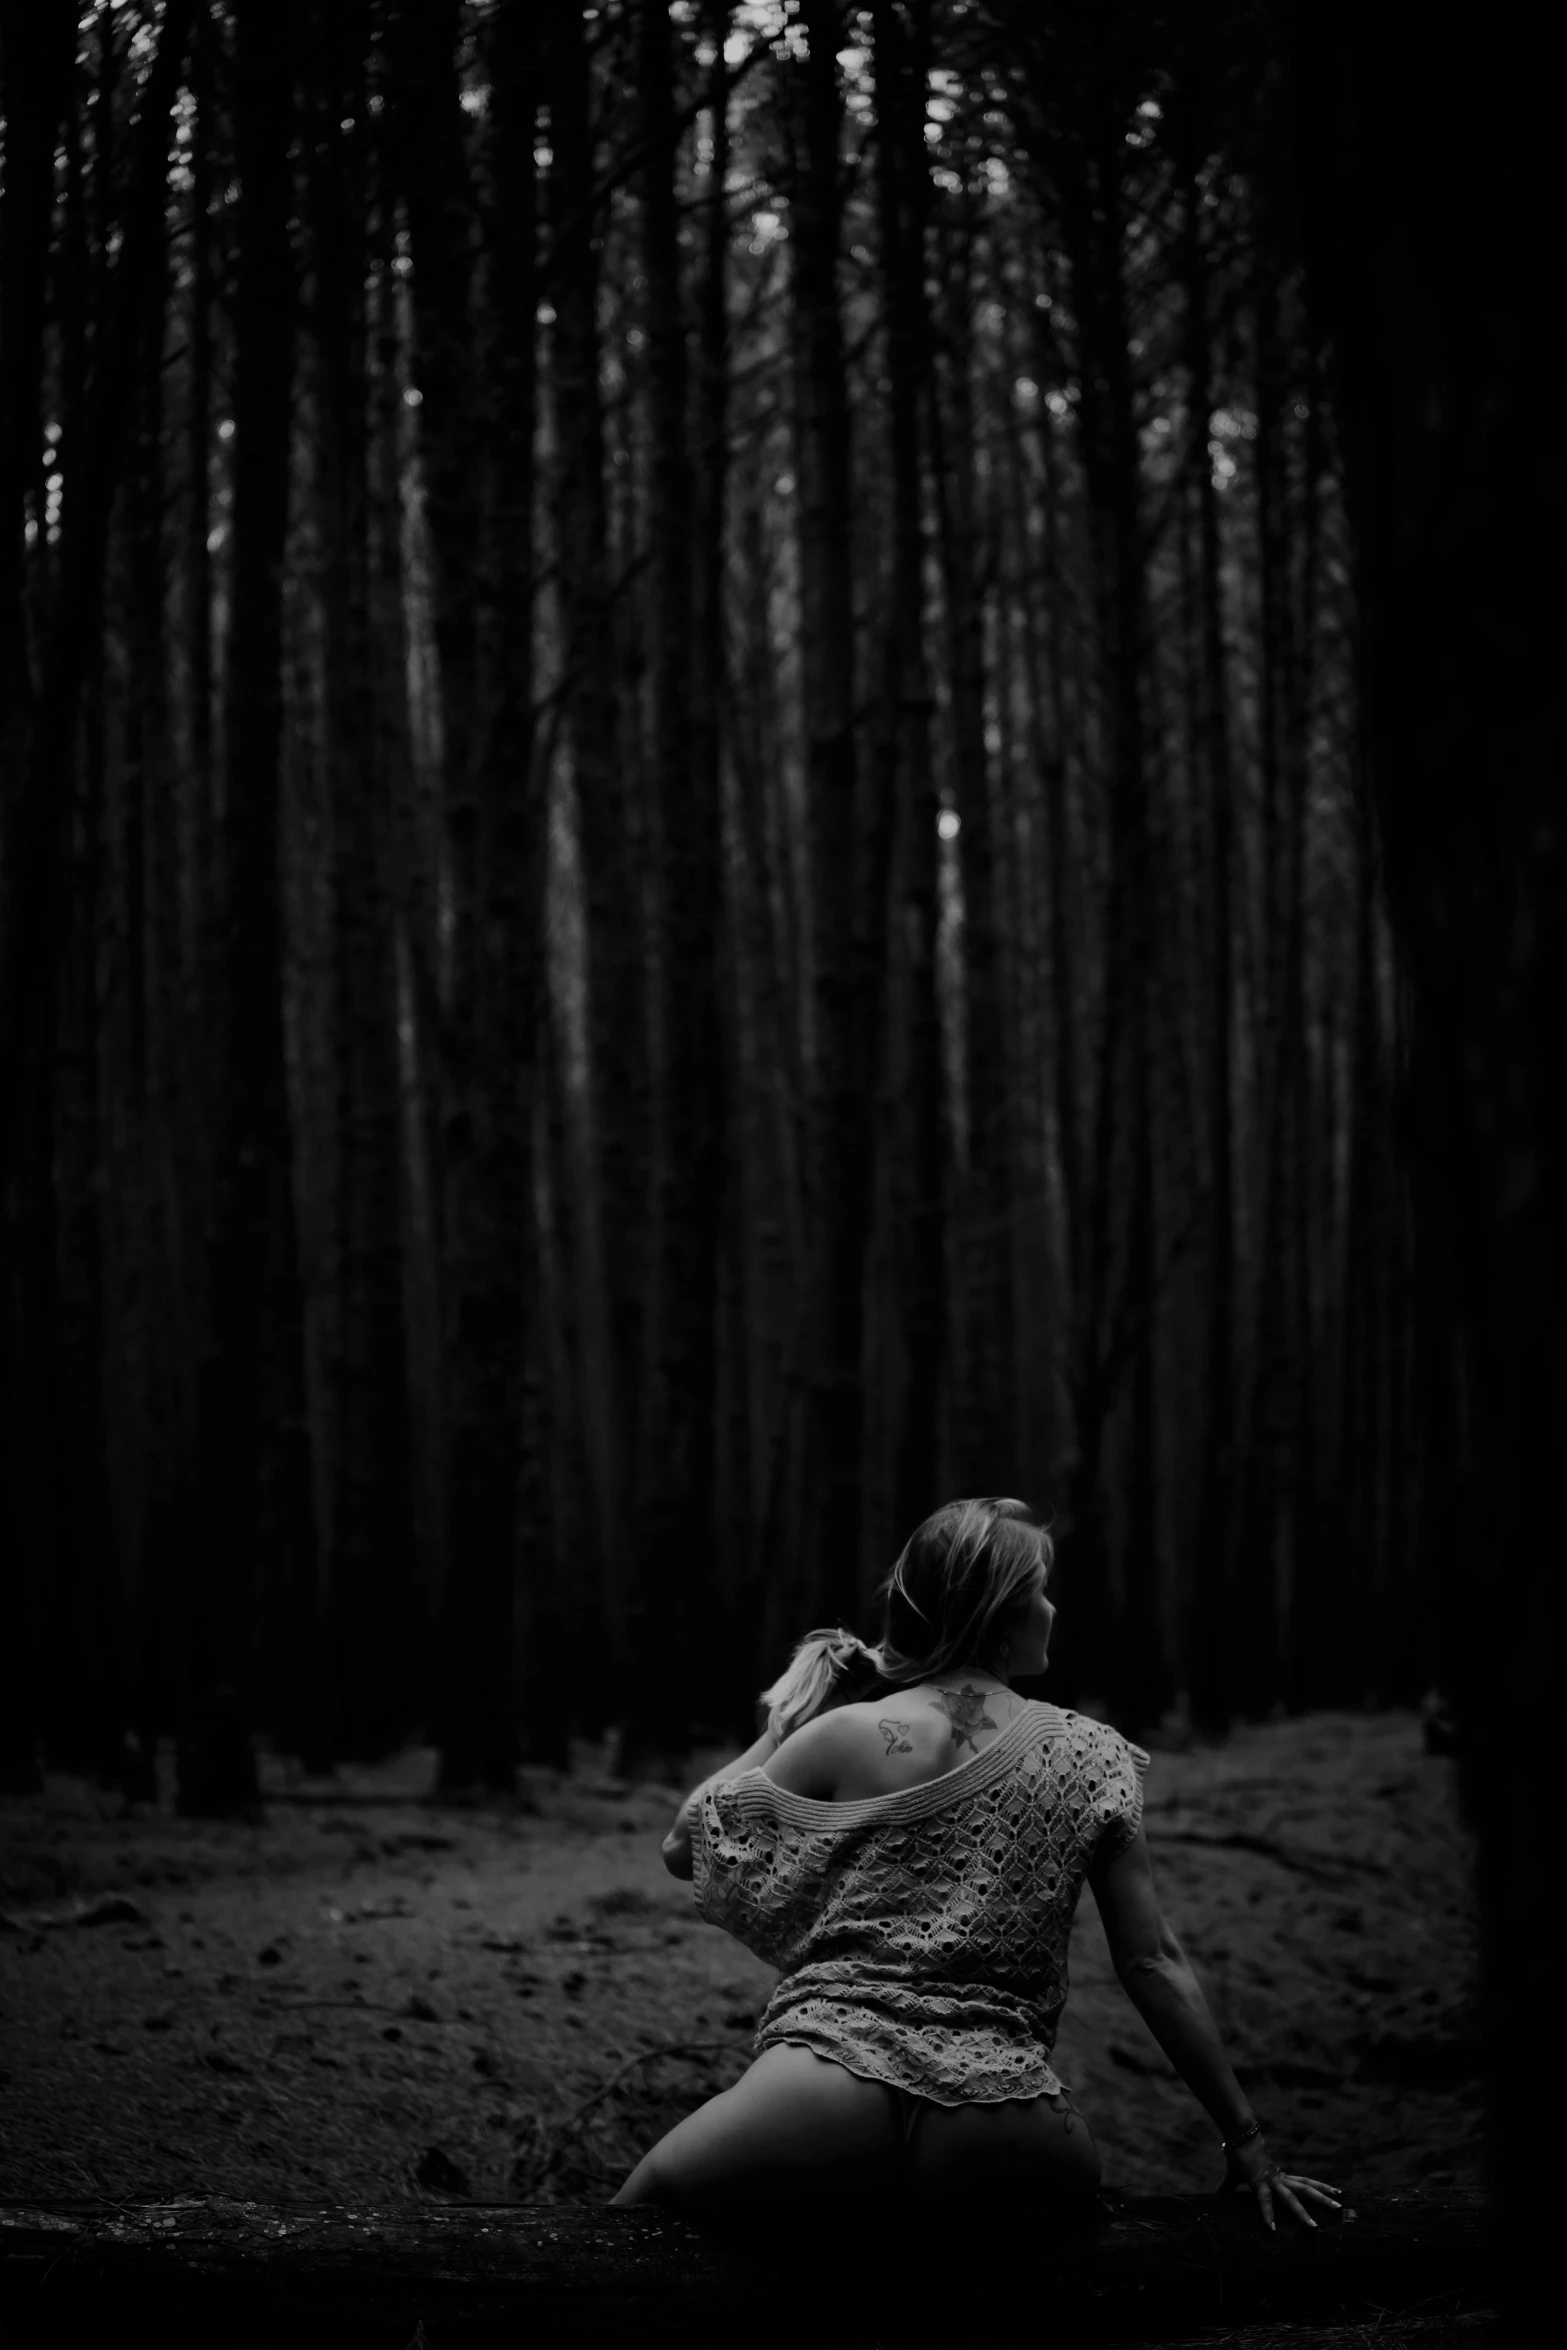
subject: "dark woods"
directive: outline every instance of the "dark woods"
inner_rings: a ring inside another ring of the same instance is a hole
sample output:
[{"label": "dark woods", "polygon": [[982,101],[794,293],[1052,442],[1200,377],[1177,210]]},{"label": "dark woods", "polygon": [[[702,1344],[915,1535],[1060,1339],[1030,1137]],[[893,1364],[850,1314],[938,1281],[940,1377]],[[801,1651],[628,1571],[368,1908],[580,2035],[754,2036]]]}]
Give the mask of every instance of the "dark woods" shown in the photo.
[{"label": "dark woods", "polygon": [[607,0],[3,0],[0,232],[0,1171],[4,1206],[0,1732],[12,1786],[54,1762],[146,1785],[156,1738],[182,1733],[188,1805],[245,1800],[252,1730],[317,1766],[429,1737],[448,1793],[491,1787],[614,1724],[643,1756],[749,1722],[749,1695],[810,1622],[851,1618],[914,1519],[953,1491],[1017,1491],[1056,1514],[1064,1644],[1051,1688],[1138,1724],[1417,1695],[1440,1663],[1462,1709],[1485,1860],[1498,2075],[1522,2249],[1548,2206],[1560,2069],[1549,1955],[1564,1509],[1562,547],[1551,94],[1537,18],[1509,1],[1446,31],[1416,9],[954,0]]},{"label": "dark woods", "polygon": [[1300,258],[1291,94],[1269,13],[897,6],[463,6],[454,0],[233,0],[233,5],[12,8],[5,17],[4,687],[6,693],[7,1749],[102,1767],[216,1704],[317,1764],[425,1733],[456,1791],[616,1723],[645,1752],[733,1725],[807,1623],[852,1619],[911,1523],[951,1491],[1019,1491],[1056,1514],[1064,1613],[1058,1689],[1146,1725],[1184,1696],[1205,1725],[1276,1706],[1413,1697],[1429,1681],[1407,1207],[1390,1144],[1403,1029],[1358,762],[1342,456]]}]

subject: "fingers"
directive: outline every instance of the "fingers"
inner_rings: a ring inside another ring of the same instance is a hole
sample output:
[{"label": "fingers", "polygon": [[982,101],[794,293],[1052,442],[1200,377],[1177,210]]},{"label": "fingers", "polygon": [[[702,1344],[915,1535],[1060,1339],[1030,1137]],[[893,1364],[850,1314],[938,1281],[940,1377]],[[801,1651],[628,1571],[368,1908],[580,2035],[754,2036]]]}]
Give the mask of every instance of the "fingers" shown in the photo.
[{"label": "fingers", "polygon": [[1322,2182],[1309,2179],[1298,2174],[1279,2173],[1275,2183],[1288,2209],[1305,2224],[1314,2228],[1319,2224],[1306,2208],[1302,2198],[1313,2201],[1335,2218],[1343,2217],[1344,2208],[1341,2191]]},{"label": "fingers", "polygon": [[1342,2191],[1327,2183],[1316,2180],[1301,2174],[1280,2173],[1292,2190],[1336,2208],[1342,2203]]},{"label": "fingers", "polygon": [[1271,2232],[1276,2232],[1280,2207],[1297,2223],[1316,2230],[1319,2223],[1306,2204],[1311,2201],[1336,2218],[1343,2216],[1343,2192],[1327,2182],[1273,2168],[1260,2179],[1247,2180],[1233,2174],[1225,2183],[1233,2191],[1245,2191],[1255,2194],[1260,2217]]},{"label": "fingers", "polygon": [[1305,2225],[1314,2229],[1318,2224],[1293,2193],[1288,2183],[1281,2177],[1275,2182],[1281,2203],[1298,2219]]}]

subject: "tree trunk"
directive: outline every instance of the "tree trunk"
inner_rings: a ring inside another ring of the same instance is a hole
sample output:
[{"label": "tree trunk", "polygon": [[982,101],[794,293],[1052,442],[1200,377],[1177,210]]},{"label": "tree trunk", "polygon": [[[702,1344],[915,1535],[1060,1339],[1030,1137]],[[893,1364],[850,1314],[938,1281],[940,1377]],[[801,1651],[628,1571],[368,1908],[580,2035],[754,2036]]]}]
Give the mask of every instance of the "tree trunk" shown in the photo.
[{"label": "tree trunk", "polygon": [[209,541],[212,525],[210,497],[214,360],[213,313],[215,289],[213,209],[218,139],[214,90],[213,28],[205,12],[199,12],[193,31],[190,81],[192,106],[189,273],[185,429],[187,471],[182,579],[190,787],[191,891],[195,912],[188,945],[187,984],[199,980],[215,912],[217,809],[214,769],[213,571]]},{"label": "tree trunk", "polygon": [[736,496],[736,553],[743,591],[736,600],[730,806],[733,830],[735,978],[733,1112],[741,1156],[744,1251],[742,1310],[751,1416],[749,1523],[737,1609],[737,1647],[756,1681],[769,1676],[792,1624],[780,1595],[795,1605],[804,1503],[799,1470],[804,1459],[808,1356],[815,1339],[811,1252],[804,1225],[811,1137],[806,1130],[805,1023],[810,961],[798,886],[798,832],[779,746],[783,720],[768,634],[779,556],[766,530],[767,457],[759,451],[742,473]]},{"label": "tree trunk", "polygon": [[[369,461],[372,641],[377,774],[391,814],[392,948],[397,1017],[405,1367],[412,1419],[409,1473],[415,1579],[410,1611],[414,1666],[411,1693],[420,1722],[432,1722],[441,1700],[437,1612],[444,1579],[443,1374],[441,1324],[439,883],[438,827],[429,821],[410,681],[411,615],[417,588],[406,531],[419,428],[405,397],[410,351],[407,298],[397,271],[400,169],[395,112],[383,104],[375,157],[370,334],[374,363]],[[397,79],[383,42],[374,55],[375,89],[384,98]]]},{"label": "tree trunk", "polygon": [[[42,367],[54,209],[55,150],[59,124],[69,102],[75,59],[75,20],[67,10],[10,7],[0,15],[0,94],[5,126],[5,182],[0,207],[0,272],[5,288],[5,335],[0,351],[0,746],[8,773],[23,755],[34,689],[35,658],[29,635],[25,582],[24,510],[43,444]],[[0,803],[0,839],[11,845],[14,809]]]},{"label": "tree trunk", "polygon": [[603,1592],[610,1704],[620,1711],[633,1679],[627,1635],[629,1501],[636,1440],[635,1388],[642,1357],[640,1286],[647,1237],[645,1207],[647,1040],[641,912],[628,829],[630,810],[616,735],[617,690],[609,581],[604,429],[600,375],[600,217],[587,26],[577,6],[558,0],[547,38],[547,88],[551,143],[547,291],[556,311],[550,339],[550,398],[556,443],[553,494],[566,739],[585,890],[589,1053],[590,1168],[587,1195],[577,1203],[584,1373],[579,1399],[588,1430],[597,1580]]},{"label": "tree trunk", "polygon": [[1385,1270],[1382,1260],[1380,1130],[1387,1091],[1378,1022],[1376,859],[1368,810],[1357,829],[1358,863],[1349,1046],[1340,1381],[1339,1506],[1334,1560],[1321,1576],[1315,1611],[1315,1703],[1350,1704],[1361,1698],[1358,1667],[1376,1568],[1374,1552],[1375,1489],[1382,1447],[1379,1309]]},{"label": "tree trunk", "polygon": [[1236,1308],[1234,1147],[1233,802],[1218,502],[1209,447],[1213,403],[1208,261],[1201,222],[1201,195],[1196,165],[1188,162],[1183,175],[1183,252],[1189,452],[1198,516],[1197,588],[1200,617],[1200,736],[1210,812],[1211,1031],[1208,1100],[1209,1256],[1205,1415],[1194,1542],[1187,1674],[1194,1717],[1209,1731],[1225,1727],[1233,1706],[1228,1618],[1234,1537],[1236,1464],[1234,1330]]},{"label": "tree trunk", "polygon": [[536,22],[522,0],[506,0],[490,28],[495,226],[491,257],[492,329],[486,352],[491,504],[485,557],[494,610],[483,641],[483,727],[473,779],[448,778],[454,981],[447,1025],[446,1250],[447,1521],[445,1602],[450,1680],[439,1728],[444,1790],[511,1785],[526,1688],[528,1748],[540,1760],[564,1761],[566,1725],[559,1667],[562,1642],[549,1560],[536,1329],[538,1275],[533,1151],[547,826],[533,746],[532,675],[535,239],[534,125],[539,97]]},{"label": "tree trunk", "polygon": [[1285,1689],[1284,1627],[1279,1572],[1297,1493],[1293,1445],[1301,1411],[1290,1261],[1294,1224],[1292,1198],[1304,1136],[1291,1152],[1296,1056],[1302,1049],[1303,878],[1296,865],[1304,846],[1303,817],[1293,805],[1293,789],[1304,787],[1304,766],[1294,751],[1291,714],[1303,728],[1308,718],[1290,689],[1294,663],[1288,566],[1286,383],[1276,312],[1281,261],[1259,222],[1258,282],[1254,292],[1257,540],[1260,782],[1263,802],[1262,917],[1264,952],[1260,991],[1257,1123],[1261,1140],[1259,1234],[1238,1483],[1238,1579],[1233,1604],[1236,1704],[1250,1718],[1263,1718]]},{"label": "tree trunk", "polygon": [[[1389,0],[1370,9],[1298,19],[1316,268],[1333,338],[1358,557],[1370,772],[1391,901],[1415,1008],[1408,1112],[1424,1284],[1445,1301],[1449,1396],[1432,1441],[1464,1434],[1462,1577],[1439,1601],[1464,1627],[1453,1646],[1469,1799],[1480,1829],[1485,1992],[1510,2338],[1547,2339],[1559,2294],[1552,2234],[1561,2170],[1562,2046],[1535,2026],[1558,1976],[1551,1912],[1559,1846],[1553,1747],[1564,1698],[1563,1552],[1567,1552],[1567,1183],[1561,1105],[1567,1086],[1567,834],[1561,694],[1563,487],[1552,398],[1557,320],[1537,294],[1554,266],[1552,74],[1537,18],[1513,7],[1436,46],[1421,43],[1414,9]],[[1462,124],[1467,169],[1452,172],[1453,125]]]},{"label": "tree trunk", "polygon": [[795,69],[795,154],[791,189],[792,321],[796,375],[802,692],[809,832],[815,1038],[810,1216],[816,1238],[810,1277],[811,1338],[805,1456],[793,1471],[801,1483],[797,1589],[776,1577],[769,1595],[767,1648],[782,1655],[804,1619],[855,1618],[863,1597],[865,1263],[871,1222],[874,1124],[871,1076],[885,946],[882,921],[888,841],[885,813],[862,787],[856,736],[857,659],[854,596],[852,429],[838,283],[843,207],[838,49],[844,36],[839,0],[803,0],[807,55]]},{"label": "tree trunk", "polygon": [[931,690],[926,650],[924,487],[921,426],[931,374],[930,327],[925,279],[929,183],[924,141],[929,45],[928,11],[921,1],[877,0],[872,10],[874,81],[878,120],[877,201],[885,306],[891,536],[877,795],[897,814],[896,923],[884,949],[896,975],[898,1012],[887,1047],[894,1111],[889,1133],[898,1180],[889,1187],[899,1211],[892,1249],[903,1376],[895,1421],[893,1551],[943,1497],[942,1411],[948,1316],[946,1249],[947,1123],[937,968],[939,805],[931,742]]},{"label": "tree trunk", "polygon": [[[495,739],[486,740],[479,601],[485,448],[475,353],[474,202],[458,67],[464,17],[458,0],[403,9],[398,56],[406,136],[404,189],[413,262],[414,359],[434,582],[434,630],[440,686],[442,846],[450,919],[439,927],[443,956],[439,1036],[443,1542],[437,1716],[443,1790],[510,1789],[517,1755],[516,1414],[520,1407],[521,1255],[497,1267],[486,1154],[518,1145],[517,1104],[506,1104],[504,1136],[496,1125],[486,1019],[500,1016],[488,983],[485,891],[492,881],[508,897],[518,877],[486,875],[484,859],[493,837],[486,804]],[[516,659],[514,611],[503,627],[507,660]]]},{"label": "tree trunk", "polygon": [[240,186],[234,301],[232,590],[225,682],[226,952],[218,983],[222,1047],[211,1271],[212,1355],[201,1383],[194,1473],[200,1543],[210,1570],[195,1580],[181,1802],[186,1811],[241,1810],[257,1799],[248,1732],[254,1725],[251,1673],[253,1615],[260,1580],[277,1562],[267,1537],[295,1502],[289,1435],[302,1419],[302,1314],[283,1019],[284,957],[281,911],[282,567],[288,519],[297,288],[290,226],[296,13],[286,0],[237,0],[235,144]]},{"label": "tree trunk", "polygon": [[746,1327],[746,1120],[742,1097],[742,1000],[746,997],[744,915],[737,879],[732,795],[725,763],[730,732],[730,634],[726,610],[731,494],[730,448],[729,181],[732,148],[729,70],[725,52],[733,18],[732,0],[706,0],[701,29],[713,48],[706,88],[708,151],[702,195],[702,267],[694,407],[696,540],[693,694],[693,767],[703,802],[718,827],[721,976],[713,1050],[723,1056],[722,1221],[716,1241],[713,1501],[714,1533],[711,1621],[719,1654],[730,1660],[745,1653],[741,1619],[756,1520],[751,1496],[761,1400],[752,1374],[752,1341]]},{"label": "tree trunk", "polygon": [[[721,813],[715,757],[696,763],[693,552],[696,503],[688,446],[688,380],[680,266],[674,30],[668,11],[648,8],[641,19],[640,78],[646,160],[642,176],[651,498],[648,564],[656,917],[661,933],[652,971],[656,1000],[651,1097],[650,1225],[627,1640],[639,1663],[628,1721],[628,1749],[681,1751],[715,1663],[699,1628],[712,1619],[717,1275],[723,1180],[720,999]],[[722,507],[707,518],[709,540],[722,544]]]},{"label": "tree trunk", "polygon": [[996,802],[999,787],[986,745],[985,609],[979,577],[980,527],[975,450],[972,249],[977,228],[973,191],[964,190],[947,225],[946,283],[941,318],[947,360],[944,385],[932,385],[931,406],[950,697],[951,761],[958,819],[963,918],[963,1073],[967,1113],[967,1163],[962,1175],[956,1257],[955,1395],[952,1418],[955,1483],[965,1494],[1007,1491],[1015,1480],[1013,1166],[1015,1150],[1012,1055],[1009,1049],[1000,867],[1005,863]]},{"label": "tree trunk", "polygon": [[[124,1733],[138,1713],[127,1675],[128,1652],[148,1543],[141,1493],[169,1482],[172,1455],[189,1435],[179,1349],[192,1336],[181,1309],[199,1260],[199,1227],[187,1237],[178,1188],[186,1134],[188,993],[183,980],[177,748],[170,721],[165,342],[169,285],[160,265],[141,355],[124,489],[117,502],[108,614],[94,695],[118,719],[116,759],[99,740],[83,767],[76,864],[92,929],[84,943],[91,998],[82,1033],[92,1063],[93,1201],[63,1250],[59,1276],[62,1319],[84,1273],[89,1294],[75,1299],[93,1334],[74,1375],[62,1377],[69,1448],[83,1639],[62,1645],[62,1654],[93,1658],[88,1674],[73,1664],[73,1678],[97,1717],[87,1740],[106,1783],[119,1776]],[[110,1491],[114,1462],[137,1459],[136,1496]],[[120,972],[123,983],[102,1003],[100,970]],[[68,1053],[58,1072],[63,1100],[75,1074]],[[115,640],[126,648],[123,680],[116,680]],[[105,897],[113,903],[106,941],[100,936]],[[105,1380],[104,1364],[123,1362],[121,1378]]]},{"label": "tree trunk", "polygon": [[[1113,1671],[1145,1719],[1159,1680],[1156,1453],[1152,1420],[1155,1323],[1154,1197],[1147,1096],[1148,996],[1153,983],[1149,816],[1142,673],[1146,594],[1140,475],[1127,306],[1119,118],[1112,111],[1090,133],[1064,220],[1079,345],[1082,457],[1093,514],[1098,689],[1108,771],[1108,877],[1103,928],[1102,1000],[1086,1216],[1078,1370],[1074,1393],[1079,1455],[1072,1477],[1074,1665],[1079,1687],[1102,1690]],[[1114,1595],[1107,1498],[1101,1490],[1108,1421],[1127,1370],[1133,1371],[1129,1499],[1119,1612]],[[1111,100],[1097,91],[1087,103],[1103,113]]]},{"label": "tree trunk", "polygon": [[1291,1446],[1293,1476],[1285,1585],[1285,1667],[1280,1694],[1290,1703],[1295,1692],[1295,1608],[1319,1551],[1319,1405],[1316,1376],[1317,1324],[1322,1226],[1317,1204],[1325,1184],[1312,1061],[1312,977],[1322,958],[1315,948],[1308,866],[1312,835],[1310,736],[1319,672],[1317,645],[1321,552],[1322,392],[1314,363],[1302,390],[1309,407],[1302,437],[1300,509],[1294,525],[1298,551],[1286,725],[1285,769],[1290,813],[1288,938],[1283,1023],[1284,1079],[1289,1095],[1283,1119],[1289,1226],[1281,1241],[1289,1265],[1290,1291],[1284,1309],[1291,1319],[1294,1363]]},{"label": "tree trunk", "polygon": [[[3,342],[0,346],[0,948],[8,965],[23,908],[17,877],[27,815],[23,795],[36,686],[24,525],[43,440],[42,369],[53,228],[55,143],[60,119],[68,106],[76,26],[67,13],[11,10],[0,16],[0,93],[5,121],[4,191],[0,203],[0,273],[5,289]],[[0,1260],[6,1271],[0,1305],[0,1527],[15,1563],[0,1681],[0,1787],[30,1792],[42,1785],[40,1736],[47,1710],[38,1674],[53,1645],[47,1637],[49,1531],[44,1491],[51,1484],[49,1435],[41,1425],[40,1358],[50,1340],[42,1282],[51,1249],[52,975],[46,990],[0,1032],[0,1060],[10,1101],[10,1149],[0,1149]],[[41,821],[58,823],[52,810],[39,810]]]},{"label": "tree trunk", "polygon": [[335,2],[317,12],[311,179],[326,743],[333,865],[333,1027],[336,1148],[335,1251],[335,1354],[332,1377],[329,1549],[311,1622],[317,1682],[306,1701],[318,1750],[369,1758],[388,1751],[412,1727],[411,1654],[412,1507],[400,1199],[401,1116],[393,948],[392,779],[386,771],[372,668],[367,281],[368,11]]},{"label": "tree trunk", "polygon": [[480,512],[473,298],[473,197],[460,99],[458,48],[462,27],[462,0],[398,0],[392,38],[402,184],[412,262],[413,373],[417,391],[425,502],[433,564],[433,624],[439,677],[442,766],[447,798],[470,791],[477,703],[477,600]]},{"label": "tree trunk", "polygon": [[[24,1585],[0,1690],[6,1718],[0,1769],[19,1786],[33,1782],[41,1719],[35,1581],[44,1564],[49,1479],[59,1466],[49,1423],[48,1386],[38,1372],[53,1359],[46,1272],[54,1257],[51,1066],[54,1054],[58,897],[66,850],[66,816],[74,800],[68,781],[81,693],[98,634],[103,571],[120,454],[131,413],[123,392],[144,343],[148,305],[160,275],[165,161],[191,14],[191,0],[173,0],[164,17],[138,114],[118,252],[100,334],[36,697],[31,693],[20,566],[23,501],[42,438],[37,377],[42,319],[37,306],[47,262],[54,137],[49,106],[7,111],[6,265],[19,271],[19,310],[8,310],[0,484],[10,508],[0,513],[0,616],[3,711],[5,903],[0,909],[0,1066],[12,1074],[0,1097],[0,1202],[15,1285],[7,1304],[0,1410],[0,1515],[24,1564]],[[19,115],[46,131],[42,161],[17,145]],[[5,71],[22,69],[15,12],[5,18]]]}]

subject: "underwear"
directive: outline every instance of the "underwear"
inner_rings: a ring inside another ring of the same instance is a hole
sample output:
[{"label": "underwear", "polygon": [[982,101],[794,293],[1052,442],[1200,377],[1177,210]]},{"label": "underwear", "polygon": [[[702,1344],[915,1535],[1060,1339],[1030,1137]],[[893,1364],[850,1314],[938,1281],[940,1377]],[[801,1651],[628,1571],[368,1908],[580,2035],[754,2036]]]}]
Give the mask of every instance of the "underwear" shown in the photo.
[{"label": "underwear", "polygon": [[[924,2112],[939,2101],[923,2097],[914,2092],[890,2083],[883,2083],[895,2100],[898,2108],[902,2150],[905,2163],[910,2159],[919,2122]],[[1059,2084],[1056,2092],[1042,2097],[1039,2102],[1048,2103],[1053,2111],[1073,2113],[1069,2092]]]},{"label": "underwear", "polygon": [[912,2154],[915,2134],[923,2113],[933,2101],[919,2096],[915,2093],[889,2083],[885,2084],[897,2103],[899,2114],[903,2157],[906,2163]]}]

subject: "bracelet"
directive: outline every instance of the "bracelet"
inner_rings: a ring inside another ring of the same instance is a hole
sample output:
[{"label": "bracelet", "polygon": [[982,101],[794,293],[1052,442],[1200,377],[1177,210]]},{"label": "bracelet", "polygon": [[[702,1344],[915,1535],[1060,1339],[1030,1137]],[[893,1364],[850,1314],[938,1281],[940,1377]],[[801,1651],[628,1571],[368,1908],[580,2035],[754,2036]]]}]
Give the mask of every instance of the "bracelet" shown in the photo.
[{"label": "bracelet", "polygon": [[1247,2127],[1234,2138],[1221,2140],[1221,2150],[1228,2154],[1250,2143],[1263,2135],[1263,2125],[1254,2117]]}]

